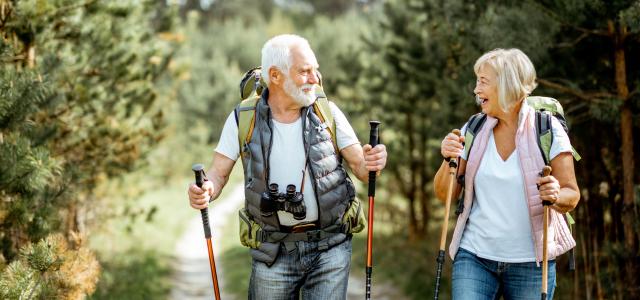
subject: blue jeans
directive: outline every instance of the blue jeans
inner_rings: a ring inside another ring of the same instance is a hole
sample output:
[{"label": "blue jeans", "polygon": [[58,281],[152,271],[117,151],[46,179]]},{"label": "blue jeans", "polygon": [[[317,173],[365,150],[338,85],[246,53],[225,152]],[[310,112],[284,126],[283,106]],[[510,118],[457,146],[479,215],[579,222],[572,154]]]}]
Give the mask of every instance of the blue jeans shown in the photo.
[{"label": "blue jeans", "polygon": [[[453,263],[452,280],[452,299],[456,300],[477,299],[497,299],[502,296],[506,299],[524,299],[539,300],[541,296],[542,264],[538,268],[535,262],[517,263],[506,263],[480,258],[467,250],[460,248],[456,255]],[[548,280],[547,299],[552,299],[555,286],[555,261],[551,259],[548,263]]]},{"label": "blue jeans", "polygon": [[297,247],[290,253],[282,245],[275,263],[270,267],[264,263],[253,260],[249,289],[249,298],[258,300],[267,299],[271,300],[286,299],[298,299],[300,294],[304,300],[323,299],[346,299],[346,295],[352,250],[351,237],[343,242],[323,251],[317,250],[317,242],[310,242],[302,241],[296,242]]}]

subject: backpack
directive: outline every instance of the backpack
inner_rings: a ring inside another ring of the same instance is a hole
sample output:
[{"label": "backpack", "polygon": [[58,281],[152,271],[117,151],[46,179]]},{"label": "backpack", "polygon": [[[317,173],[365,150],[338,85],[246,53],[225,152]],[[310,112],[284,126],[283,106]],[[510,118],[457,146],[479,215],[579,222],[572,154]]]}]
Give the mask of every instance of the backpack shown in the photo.
[{"label": "backpack", "polygon": [[[569,130],[562,106],[558,100],[549,97],[535,96],[528,96],[525,100],[535,111],[536,115],[535,120],[535,125],[537,136],[538,147],[546,166],[550,164],[550,152],[553,141],[552,124],[552,118],[556,118],[562,126],[564,131],[568,134]],[[481,129],[487,118],[486,114],[482,113],[478,113],[470,117],[465,134],[465,148],[465,154],[468,160],[470,151],[476,135]],[[574,248],[569,251],[569,270],[575,270],[575,263]],[[570,231],[573,235],[573,227],[575,221],[569,212],[565,214]],[[458,206],[455,214],[459,215],[464,208],[462,199],[459,199]],[[580,161],[581,157],[572,145],[572,155],[576,161]]]},{"label": "backpack", "polygon": [[[538,146],[546,166],[550,164],[550,152],[553,141],[552,126],[552,117],[556,118],[562,126],[565,132],[569,133],[567,122],[564,116],[564,112],[560,103],[555,98],[536,96],[531,96],[526,98],[527,104],[534,108],[536,114],[535,125],[538,139]],[[474,137],[480,130],[486,120],[486,115],[482,113],[472,115],[467,124],[467,129],[465,133],[465,144],[470,145],[465,148],[465,154],[467,158],[473,145]],[[576,150],[572,147],[572,154],[575,160],[579,161],[581,157]]]},{"label": "backpack", "polygon": [[[255,109],[258,102],[261,98],[262,93],[267,86],[261,78],[261,67],[256,67],[246,72],[240,83],[240,95],[241,101],[234,110],[235,117],[238,128],[238,141],[241,148],[250,142],[255,124]],[[316,87],[316,100],[312,106],[315,113],[326,126],[330,133],[336,153],[339,153],[336,138],[336,126],[327,97],[322,88],[322,82],[321,75],[318,71],[319,84]]]}]

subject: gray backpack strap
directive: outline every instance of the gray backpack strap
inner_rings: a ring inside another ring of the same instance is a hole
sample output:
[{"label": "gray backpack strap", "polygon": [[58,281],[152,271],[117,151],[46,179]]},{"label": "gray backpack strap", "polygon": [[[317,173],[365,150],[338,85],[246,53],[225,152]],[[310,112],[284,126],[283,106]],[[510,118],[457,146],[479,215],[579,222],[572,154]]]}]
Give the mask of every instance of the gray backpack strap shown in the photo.
[{"label": "gray backpack strap", "polygon": [[487,118],[486,114],[479,113],[470,117],[467,123],[467,128],[465,134],[465,147],[464,151],[468,161],[471,148],[472,148],[475,137],[481,129],[485,122]]},{"label": "gray backpack strap", "polygon": [[538,146],[546,166],[550,164],[550,156],[551,146],[553,143],[552,120],[552,113],[545,111],[536,111],[535,124],[536,131],[537,135],[537,140]]}]

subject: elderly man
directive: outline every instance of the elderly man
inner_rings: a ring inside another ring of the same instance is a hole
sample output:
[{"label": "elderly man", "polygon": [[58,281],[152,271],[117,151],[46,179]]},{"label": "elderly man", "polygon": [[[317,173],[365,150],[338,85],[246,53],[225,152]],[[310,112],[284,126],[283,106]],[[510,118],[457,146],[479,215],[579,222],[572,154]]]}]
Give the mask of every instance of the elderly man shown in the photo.
[{"label": "elderly man", "polygon": [[245,207],[239,212],[245,229],[240,235],[244,245],[251,247],[252,269],[249,290],[249,299],[297,299],[300,294],[305,299],[345,299],[352,247],[350,226],[343,226],[345,213],[353,207],[355,193],[353,185],[342,164],[344,158],[355,177],[367,183],[369,171],[381,171],[386,163],[387,151],[382,143],[373,148],[369,145],[361,146],[350,124],[334,103],[329,102],[330,111],[336,127],[326,126],[318,110],[312,108],[317,98],[315,91],[319,83],[318,62],[307,40],[295,35],[279,35],[266,42],[262,50],[262,79],[267,86],[253,108],[253,127],[247,142],[238,137],[238,108],[230,114],[225,124],[205,182],[200,190],[194,183],[190,185],[188,191],[191,206],[197,210],[207,207],[210,199],[216,199],[225,185],[236,160],[242,155],[245,180]]}]

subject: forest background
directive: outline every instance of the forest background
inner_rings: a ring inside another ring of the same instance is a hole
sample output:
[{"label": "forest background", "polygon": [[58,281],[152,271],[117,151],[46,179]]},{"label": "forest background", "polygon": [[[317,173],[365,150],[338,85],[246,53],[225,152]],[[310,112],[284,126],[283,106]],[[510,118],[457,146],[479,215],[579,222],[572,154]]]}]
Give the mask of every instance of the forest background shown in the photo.
[{"label": "forest background", "polygon": [[[440,140],[453,128],[460,128],[471,114],[477,112],[472,93],[475,82],[473,64],[482,53],[497,48],[520,48],[536,65],[539,86],[533,94],[555,97],[562,103],[569,123],[571,142],[583,158],[575,167],[582,198],[575,212],[576,272],[567,271],[567,255],[558,258],[557,299],[637,299],[640,295],[640,218],[640,175],[635,165],[640,153],[640,1],[559,0],[493,1],[439,0],[263,0],[100,1],[96,0],[0,0],[0,260],[0,299],[83,298],[149,299],[166,297],[170,289],[172,248],[186,221],[197,212],[188,207],[185,189],[192,176],[190,165],[195,162],[210,163],[212,151],[226,117],[239,100],[238,84],[243,72],[260,64],[260,47],[275,34],[294,33],[307,37],[319,60],[325,90],[346,114],[361,140],[366,143],[369,119],[381,120],[381,136],[389,152],[388,166],[378,182],[376,218],[377,229],[376,272],[414,299],[423,299],[433,292],[436,255],[443,210],[433,195],[431,180],[442,159],[439,153]],[[237,244],[226,257],[249,269],[248,253]],[[364,241],[356,236],[353,267],[364,269]],[[246,289],[246,270],[233,276],[238,290]],[[449,269],[446,270],[444,297],[448,297]]]}]

